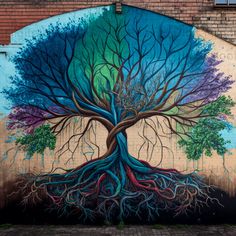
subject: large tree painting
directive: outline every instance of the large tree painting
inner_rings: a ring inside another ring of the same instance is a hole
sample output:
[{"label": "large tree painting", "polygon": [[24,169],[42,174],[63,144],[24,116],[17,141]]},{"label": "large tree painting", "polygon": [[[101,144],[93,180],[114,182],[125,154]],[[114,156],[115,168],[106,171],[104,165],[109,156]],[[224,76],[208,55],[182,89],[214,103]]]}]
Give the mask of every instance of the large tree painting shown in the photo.
[{"label": "large tree painting", "polygon": [[[12,85],[3,92],[12,105],[11,112],[8,117],[8,129],[16,131],[16,145],[32,157],[36,153],[43,154],[46,149],[55,150],[58,136],[71,124],[83,118],[86,124],[71,135],[58,154],[69,150],[70,158],[74,156],[81,140],[96,122],[106,127],[108,135],[106,140],[107,152],[73,169],[54,170],[49,173],[26,176],[27,199],[49,197],[52,206],[64,212],[76,214],[84,219],[98,217],[108,220],[124,220],[129,217],[147,217],[150,221],[162,211],[173,211],[177,214],[186,212],[212,200],[208,195],[209,187],[197,173],[184,174],[174,169],[164,169],[152,166],[147,162],[137,158],[129,153],[129,142],[126,130],[143,120],[155,133],[162,149],[166,148],[158,129],[177,138],[179,147],[185,152],[187,158],[197,160],[203,155],[211,156],[214,151],[223,156],[227,151],[227,142],[220,133],[229,126],[226,119],[231,113],[230,108],[235,105],[230,97],[223,94],[230,89],[232,82],[229,77],[218,71],[219,60],[211,51],[211,44],[195,36],[195,32],[193,27],[163,16],[124,5],[122,14],[115,14],[113,7],[104,10],[103,14],[98,17],[92,17],[88,20],[72,21],[68,24],[49,27],[45,32],[30,40],[26,44],[14,58],[17,73],[11,80]],[[77,140],[77,145],[71,145],[71,140]]]}]

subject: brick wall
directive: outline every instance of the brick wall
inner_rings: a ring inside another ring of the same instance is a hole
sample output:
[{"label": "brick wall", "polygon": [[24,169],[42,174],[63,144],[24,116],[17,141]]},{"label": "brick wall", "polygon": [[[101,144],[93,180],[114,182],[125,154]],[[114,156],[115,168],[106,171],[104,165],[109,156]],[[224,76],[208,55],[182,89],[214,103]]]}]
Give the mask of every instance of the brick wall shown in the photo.
[{"label": "brick wall", "polygon": [[[218,8],[214,7],[214,0],[123,0],[123,3],[126,4],[148,9],[157,12],[164,14],[194,25],[219,37],[236,45],[236,8]],[[102,5],[106,5],[111,4],[114,0],[41,0],[8,0],[6,1],[0,0],[0,44],[8,44],[10,40],[10,34],[25,26],[51,16],[80,9]]]}]

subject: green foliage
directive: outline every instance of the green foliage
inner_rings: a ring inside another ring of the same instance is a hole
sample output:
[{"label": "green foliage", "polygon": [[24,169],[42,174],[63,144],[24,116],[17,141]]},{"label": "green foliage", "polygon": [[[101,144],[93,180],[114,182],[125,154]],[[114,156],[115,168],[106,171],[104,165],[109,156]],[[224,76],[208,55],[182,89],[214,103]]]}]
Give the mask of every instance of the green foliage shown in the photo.
[{"label": "green foliage", "polygon": [[200,158],[203,153],[207,156],[212,156],[212,150],[215,150],[218,154],[223,156],[227,151],[226,144],[230,142],[229,141],[225,141],[223,137],[221,136],[220,132],[226,128],[227,128],[227,123],[224,121],[214,118],[203,118],[205,119],[200,119],[198,123],[193,127],[190,134],[190,138],[186,140],[181,140],[178,142],[181,147],[184,147],[187,158],[196,160]]},{"label": "green foliage", "polygon": [[231,109],[235,104],[235,102],[228,96],[229,97],[223,96],[221,96],[215,101],[209,104],[204,107],[203,112],[205,114],[207,114],[211,116],[216,116],[220,114],[231,115]]},{"label": "green foliage", "polygon": [[198,123],[192,128],[189,134],[190,135],[187,139],[183,139],[178,142],[180,146],[184,148],[186,154],[188,159],[192,159],[197,160],[204,154],[207,156],[212,156],[212,151],[215,150],[219,155],[223,156],[227,151],[226,144],[231,142],[225,141],[220,132],[229,127],[229,124],[225,121],[220,119],[218,115],[231,115],[231,108],[236,104],[230,97],[222,96],[215,101],[205,106],[202,113],[207,117],[199,119]]},{"label": "green foliage", "polygon": [[55,148],[56,143],[56,139],[55,135],[51,132],[50,127],[49,125],[43,125],[37,128],[36,128],[33,134],[28,134],[22,137],[17,138],[16,143],[17,144],[18,144],[26,151],[29,156],[31,156],[35,153],[43,154],[45,149],[48,148],[51,150],[54,150]]},{"label": "green foliage", "polygon": [[117,226],[118,231],[119,230],[123,230],[125,227],[125,223],[122,221],[121,220]]},{"label": "green foliage", "polygon": [[14,225],[10,224],[6,223],[7,224],[2,224],[0,225],[0,229],[8,229],[12,227]]},{"label": "green foliage", "polygon": [[152,228],[160,230],[162,229],[165,229],[165,226],[160,224],[156,224],[152,226],[154,227]]}]

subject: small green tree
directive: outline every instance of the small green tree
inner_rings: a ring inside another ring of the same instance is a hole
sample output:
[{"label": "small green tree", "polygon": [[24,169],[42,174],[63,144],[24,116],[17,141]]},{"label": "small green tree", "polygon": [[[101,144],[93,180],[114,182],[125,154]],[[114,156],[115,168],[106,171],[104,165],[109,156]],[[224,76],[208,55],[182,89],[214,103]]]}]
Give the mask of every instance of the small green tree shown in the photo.
[{"label": "small green tree", "polygon": [[50,148],[48,149],[53,150],[55,149],[56,141],[56,136],[51,132],[50,125],[46,124],[36,128],[32,134],[28,134],[24,136],[20,137],[17,138],[16,143],[18,145],[26,152],[29,157],[33,156],[33,154],[37,153],[43,155],[46,148]]},{"label": "small green tree", "polygon": [[204,154],[207,156],[212,156],[212,150],[215,150],[219,155],[223,156],[227,151],[226,145],[231,142],[224,139],[221,135],[221,131],[228,128],[228,123],[219,116],[224,115],[231,115],[231,109],[235,104],[231,98],[225,96],[221,96],[215,101],[204,107],[201,114],[206,114],[209,116],[206,118],[201,118],[197,124],[193,126],[189,134],[188,138],[183,139],[178,142],[180,146],[184,148],[187,158],[197,160]]}]

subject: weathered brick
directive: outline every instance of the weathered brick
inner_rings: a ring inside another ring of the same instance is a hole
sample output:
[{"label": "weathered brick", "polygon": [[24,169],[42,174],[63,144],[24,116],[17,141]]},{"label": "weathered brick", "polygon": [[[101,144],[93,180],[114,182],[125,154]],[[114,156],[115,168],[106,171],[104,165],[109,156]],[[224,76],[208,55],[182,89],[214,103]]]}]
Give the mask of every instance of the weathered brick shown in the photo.
[{"label": "weathered brick", "polygon": [[[166,15],[170,16],[205,30],[219,36],[224,39],[232,43],[236,43],[236,8],[214,8],[214,0],[200,0],[202,1],[194,0],[123,0],[122,2],[125,4],[148,9]],[[51,16],[85,8],[112,4],[116,0],[52,0],[5,0],[7,1],[0,0],[0,44],[8,44],[9,42],[10,34],[25,26]]]}]

